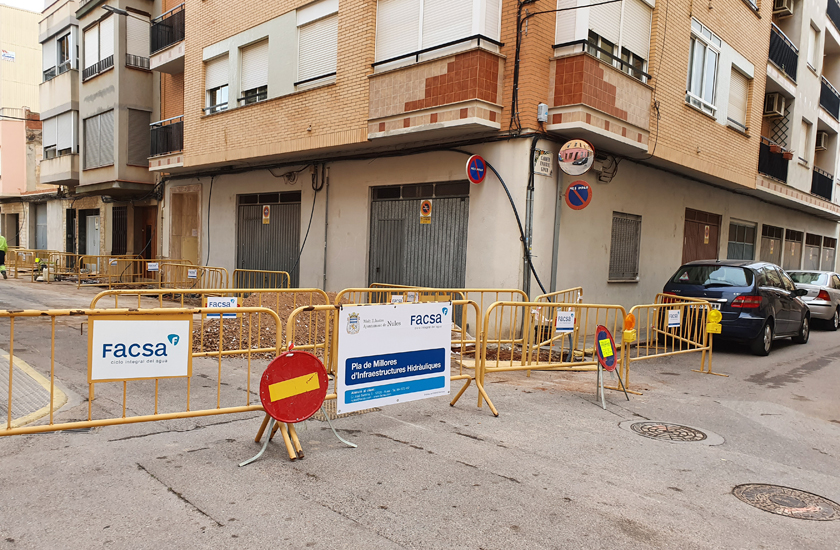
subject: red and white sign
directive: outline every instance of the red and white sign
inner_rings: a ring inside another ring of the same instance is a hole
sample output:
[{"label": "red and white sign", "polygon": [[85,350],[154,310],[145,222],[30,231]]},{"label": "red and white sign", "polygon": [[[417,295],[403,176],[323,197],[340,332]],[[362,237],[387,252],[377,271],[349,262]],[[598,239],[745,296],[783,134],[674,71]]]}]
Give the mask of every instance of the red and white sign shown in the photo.
[{"label": "red and white sign", "polygon": [[266,205],[263,207],[262,216],[262,223],[265,224],[269,224],[270,222],[270,206]]},{"label": "red and white sign", "polygon": [[308,352],[290,351],[273,359],[263,374],[260,383],[260,399],[265,410],[271,417],[280,422],[295,423],[305,420],[319,410],[327,394],[328,382],[326,369],[318,358]]},{"label": "red and white sign", "polygon": [[579,180],[572,183],[567,189],[565,196],[566,203],[572,210],[581,210],[587,207],[592,199],[592,190],[588,183],[581,180]]}]

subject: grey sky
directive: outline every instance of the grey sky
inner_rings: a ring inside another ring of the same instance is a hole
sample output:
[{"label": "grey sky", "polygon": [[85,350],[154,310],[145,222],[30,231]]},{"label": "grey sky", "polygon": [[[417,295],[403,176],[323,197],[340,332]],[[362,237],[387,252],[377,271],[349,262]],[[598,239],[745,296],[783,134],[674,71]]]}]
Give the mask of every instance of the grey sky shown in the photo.
[{"label": "grey sky", "polygon": [[44,0],[0,0],[0,4],[3,4],[36,12],[42,12],[45,4]]}]

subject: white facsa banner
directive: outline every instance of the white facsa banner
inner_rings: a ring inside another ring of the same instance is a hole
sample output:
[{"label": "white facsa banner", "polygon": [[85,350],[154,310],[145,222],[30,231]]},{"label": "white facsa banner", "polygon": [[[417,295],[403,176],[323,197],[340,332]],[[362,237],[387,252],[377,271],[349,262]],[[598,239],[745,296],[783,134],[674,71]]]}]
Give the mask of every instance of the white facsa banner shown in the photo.
[{"label": "white facsa banner", "polygon": [[163,317],[159,316],[91,317],[89,324],[89,382],[176,377],[186,377],[191,375],[192,343],[191,331],[192,315],[170,315]]},{"label": "white facsa banner", "polygon": [[450,394],[450,358],[452,319],[452,303],[397,304],[343,307],[339,313],[337,411],[341,414],[369,408]]}]

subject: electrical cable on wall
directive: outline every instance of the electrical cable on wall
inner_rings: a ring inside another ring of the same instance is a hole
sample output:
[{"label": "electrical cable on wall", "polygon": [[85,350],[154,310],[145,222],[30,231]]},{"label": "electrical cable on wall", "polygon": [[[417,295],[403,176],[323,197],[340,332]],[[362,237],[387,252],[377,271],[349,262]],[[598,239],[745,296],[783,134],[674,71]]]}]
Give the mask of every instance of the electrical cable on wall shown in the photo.
[{"label": "electrical cable on wall", "polygon": [[310,230],[314,214],[314,211],[318,193],[324,188],[326,176],[326,166],[323,162],[320,166],[320,186],[318,183],[319,171],[315,166],[312,181],[312,188],[314,192],[312,207],[306,233],[297,259],[290,273],[290,276],[294,273],[301,259]]},{"label": "electrical cable on wall", "polygon": [[212,198],[213,184],[216,177],[215,175],[211,176],[210,183],[209,195],[208,200],[207,223],[207,252],[206,257],[205,266],[209,266],[210,244],[210,214],[212,203]]}]

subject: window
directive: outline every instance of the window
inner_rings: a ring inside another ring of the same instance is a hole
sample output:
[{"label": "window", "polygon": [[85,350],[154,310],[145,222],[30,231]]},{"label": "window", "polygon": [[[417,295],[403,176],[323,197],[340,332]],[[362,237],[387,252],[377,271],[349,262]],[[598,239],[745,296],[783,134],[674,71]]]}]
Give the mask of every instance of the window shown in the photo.
[{"label": "window", "polygon": [[151,132],[150,128],[151,118],[151,112],[132,109],[128,109],[128,147],[127,164],[130,165],[148,167],[148,159],[151,155]]},{"label": "window", "polygon": [[600,36],[596,33],[590,30],[588,36],[588,44],[589,42],[588,52],[602,61],[611,65],[614,63],[613,58],[615,55],[615,44]]},{"label": "window", "polygon": [[149,69],[150,45],[150,28],[148,17],[137,14],[132,14],[132,16],[126,18],[126,65],[145,69]]},{"label": "window", "polygon": [[56,117],[56,145],[59,157],[77,152],[77,141],[76,137],[77,129],[77,113],[74,111],[69,111],[61,114]]},{"label": "window", "polygon": [[298,72],[296,85],[317,82],[335,75],[337,66],[338,14],[334,11],[324,17],[324,12],[332,9],[332,3],[337,11],[337,2],[320,2],[297,11],[298,35]]},{"label": "window", "polygon": [[114,164],[114,111],[111,110],[84,120],[84,169],[89,169],[112,165]]},{"label": "window", "polygon": [[[823,242],[823,246],[821,258],[821,269],[828,271],[835,271],[835,255],[837,240],[834,238],[824,237]],[[840,286],[836,287],[840,289]]]},{"label": "window", "polygon": [[70,35],[69,33],[56,40],[57,68],[57,72],[60,74],[70,69],[71,61],[70,57],[71,57]]},{"label": "window", "polygon": [[210,114],[228,109],[228,56],[224,55],[205,62],[205,78],[206,102],[205,113]]},{"label": "window", "polygon": [[692,31],[690,49],[689,71],[687,87],[686,102],[711,115],[716,112],[715,99],[717,68],[720,48],[723,42],[707,28],[692,18]]},{"label": "window", "polygon": [[115,17],[109,16],[84,31],[84,64],[83,81],[113,66],[114,44],[114,27]]},{"label": "window", "polygon": [[641,216],[634,215],[617,212],[613,212],[609,269],[608,280],[616,282],[628,281],[637,282],[639,277],[639,265],[641,230]]},{"label": "window", "polygon": [[57,117],[46,118],[42,123],[42,143],[44,150],[44,159],[48,160],[56,157],[57,149],[56,147],[57,143]]},{"label": "window", "polygon": [[779,272],[775,268],[766,266],[761,268],[763,286],[769,286],[779,288],[783,288],[783,284],[779,275]]},{"label": "window", "polygon": [[816,71],[817,69],[817,58],[819,50],[819,31],[812,26],[809,26],[809,36],[807,62],[809,67]]},{"label": "window", "polygon": [[802,271],[799,272],[793,271],[789,273],[789,275],[795,283],[804,284],[811,284],[821,286],[826,286],[829,279],[829,275],[825,273],[818,273]]},{"label": "window", "polygon": [[727,258],[730,259],[750,260],[754,259],[756,229],[755,225],[736,222],[731,222],[729,226],[729,237]]},{"label": "window", "polygon": [[752,285],[753,277],[751,271],[742,267],[707,265],[688,265],[680,268],[671,280],[672,283],[677,284],[711,287],[719,286],[717,287],[730,286],[743,287]]},{"label": "window", "polygon": [[807,165],[810,161],[811,155],[810,135],[812,127],[812,124],[804,119],[802,120],[800,139],[800,150],[798,154],[800,161]]},{"label": "window", "polygon": [[621,24],[622,28],[621,39],[621,58],[628,65],[622,65],[621,70],[640,80],[645,81],[646,77],[642,74],[646,69],[647,61],[649,54],[652,10],[648,4],[641,0],[624,0],[624,11]]},{"label": "window", "polygon": [[[481,35],[494,40],[500,40],[501,0],[379,0],[377,6],[376,49],[375,60],[379,62],[387,60],[419,50],[433,47],[477,35]],[[470,45],[465,41],[463,45]]]},{"label": "window", "polygon": [[622,48],[622,53],[621,58],[624,63],[621,66],[621,70],[631,76],[640,80],[644,81],[644,74],[646,67],[646,61],[640,57],[634,54],[625,48]]},{"label": "window", "polygon": [[783,271],[778,271],[782,281],[783,288],[789,292],[792,292],[796,290],[795,285],[788,275]]},{"label": "window", "polygon": [[729,123],[739,129],[745,132],[747,131],[747,108],[748,102],[749,80],[733,66],[731,71],[729,105],[727,117]]},{"label": "window", "polygon": [[241,82],[240,87],[242,95],[238,100],[246,105],[267,99],[268,83],[268,40],[264,40],[241,49]]}]

